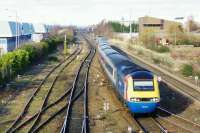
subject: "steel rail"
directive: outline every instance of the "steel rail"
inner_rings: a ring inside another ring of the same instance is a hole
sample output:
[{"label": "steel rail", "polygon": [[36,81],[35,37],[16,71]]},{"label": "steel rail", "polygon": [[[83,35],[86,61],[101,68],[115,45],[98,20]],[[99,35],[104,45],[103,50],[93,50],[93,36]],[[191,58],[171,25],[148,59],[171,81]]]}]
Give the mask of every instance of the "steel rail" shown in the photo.
[{"label": "steel rail", "polygon": [[[77,73],[76,77],[77,77],[75,81],[74,82],[72,90],[70,96],[68,103],[67,111],[63,125],[61,130],[60,133],[65,133],[69,125],[69,116],[71,112],[70,111],[72,107],[73,102],[75,102],[75,100],[72,100],[77,86],[75,85],[79,82],[78,81],[80,74],[81,70],[85,67],[83,66],[86,65],[86,77],[84,79],[84,85],[85,91],[86,91],[87,87],[87,83],[89,70],[90,65],[95,54],[96,50],[93,48],[90,48],[90,51],[88,55],[82,63],[81,62],[80,71]],[[85,118],[87,117],[87,113],[85,112],[87,112],[86,107],[85,109],[87,102],[85,97],[84,99],[84,110],[83,117]],[[82,124],[83,124],[87,126],[85,122],[87,121],[83,120]],[[92,47],[92,45],[88,42],[90,41],[85,38],[86,40],[90,45]],[[85,132],[87,132],[86,126],[85,128],[84,126]],[[89,60],[88,58],[91,56],[91,57]],[[85,92],[83,92],[85,93],[87,93]],[[83,125],[82,126],[83,129]]]},{"label": "steel rail", "polygon": [[41,113],[42,109],[46,106],[48,99],[53,88],[53,87],[55,84],[57,80],[60,75],[60,74],[69,64],[73,62],[76,57],[76,55],[79,55],[81,51],[81,49],[79,49],[79,52],[78,50],[76,54],[75,52],[75,56],[66,64],[64,66],[59,72],[58,74],[57,72],[57,74],[53,82],[53,83],[47,93],[45,97],[45,100],[44,100],[37,116],[33,124],[32,123],[32,127],[29,129],[28,133],[31,133],[32,129],[33,131],[35,127],[39,121],[41,117]]},{"label": "steel rail", "polygon": [[45,77],[33,93],[29,99],[26,103],[26,104],[22,111],[17,117],[10,127],[6,130],[6,133],[10,133],[15,126],[16,128],[16,126],[23,117],[24,116],[26,112],[29,107],[29,106],[36,94],[39,90],[41,87],[45,82],[50,75],[60,66],[67,60],[70,58],[77,52],[78,48],[75,50],[75,51],[62,61],[51,70]]}]

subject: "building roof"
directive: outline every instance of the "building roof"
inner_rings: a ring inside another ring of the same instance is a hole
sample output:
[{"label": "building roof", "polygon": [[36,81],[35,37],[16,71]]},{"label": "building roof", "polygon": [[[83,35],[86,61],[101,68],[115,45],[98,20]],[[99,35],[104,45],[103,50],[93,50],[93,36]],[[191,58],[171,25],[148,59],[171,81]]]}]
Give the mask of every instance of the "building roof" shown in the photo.
[{"label": "building roof", "polygon": [[175,23],[182,25],[182,23],[176,20],[172,20],[161,18],[154,17],[148,16],[143,16],[145,17],[141,17],[140,16],[139,21],[144,20],[146,22],[154,20],[159,20],[159,24],[161,19],[162,20],[163,20],[168,22]]},{"label": "building roof", "polygon": [[32,24],[28,23],[22,23],[21,26],[21,34],[23,35],[27,35],[32,34],[34,29],[33,28]]},{"label": "building roof", "polygon": [[10,21],[0,21],[0,37],[12,37],[16,36],[16,22]]},{"label": "building roof", "polygon": [[47,33],[47,30],[45,25],[43,24],[33,24],[33,29],[34,33]]}]

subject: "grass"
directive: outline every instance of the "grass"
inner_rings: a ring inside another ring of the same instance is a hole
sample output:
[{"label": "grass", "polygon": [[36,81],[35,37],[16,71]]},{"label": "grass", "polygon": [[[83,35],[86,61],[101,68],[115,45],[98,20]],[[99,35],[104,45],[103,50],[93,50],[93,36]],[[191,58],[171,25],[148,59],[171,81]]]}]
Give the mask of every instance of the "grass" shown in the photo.
[{"label": "grass", "polygon": [[153,51],[160,53],[166,53],[170,52],[170,50],[167,46],[159,45],[151,44],[153,45],[146,46],[147,48]]},{"label": "grass", "polygon": [[193,74],[193,69],[192,65],[188,64],[184,64],[181,70],[181,72],[183,75],[189,77],[187,76],[192,76]]},{"label": "grass", "polygon": [[[15,91],[10,93],[14,96],[13,97],[11,100],[8,100],[8,104],[2,106],[8,111],[5,113],[0,115],[0,122],[2,122],[15,119],[23,109],[25,105],[25,104],[28,100],[32,94],[34,90],[32,89],[26,89],[26,86],[23,86],[19,93]],[[27,72],[28,75],[25,76],[25,73],[20,79],[16,79],[15,83],[27,83],[33,81],[37,79],[40,79],[45,76],[44,75],[43,71],[44,69],[48,64],[45,60],[44,65],[45,63],[44,67],[40,68],[36,67],[38,68],[36,69],[43,69],[39,71],[37,70],[37,73]],[[0,127],[0,132],[5,132],[5,130],[9,127],[11,123],[10,123]],[[6,98],[5,96],[1,98],[1,101],[6,99],[7,97]],[[30,71],[34,71],[32,70],[30,70]],[[58,53],[57,55],[59,56]],[[9,92],[8,94],[10,94]],[[55,63],[54,64],[55,66]],[[35,68],[34,70],[35,71]]]},{"label": "grass", "polygon": [[[170,69],[174,69],[175,65],[176,66],[180,67],[179,66],[177,63],[177,61],[173,59],[168,51],[170,51],[168,47],[164,46],[155,47],[147,48],[145,47],[141,44],[134,45],[127,42],[122,42],[118,40],[112,40],[110,41],[116,43],[114,44],[119,44],[117,45],[126,49],[128,49],[132,52],[147,59],[148,60],[149,60],[156,64],[160,64],[164,65],[168,67],[170,67]],[[179,61],[178,63],[180,63]],[[178,69],[180,69],[179,67]],[[121,44],[123,45],[120,45]],[[152,50],[153,49],[155,50]],[[158,51],[160,52],[157,52]]]},{"label": "grass", "polygon": [[156,64],[160,64],[162,62],[157,58],[152,58],[153,62]]}]

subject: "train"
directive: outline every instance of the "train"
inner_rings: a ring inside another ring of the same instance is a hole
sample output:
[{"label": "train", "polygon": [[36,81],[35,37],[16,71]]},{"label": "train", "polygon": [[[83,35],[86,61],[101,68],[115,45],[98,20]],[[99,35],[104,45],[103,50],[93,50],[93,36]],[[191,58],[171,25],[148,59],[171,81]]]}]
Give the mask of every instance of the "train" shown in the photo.
[{"label": "train", "polygon": [[151,113],[154,112],[159,105],[160,101],[159,80],[160,77],[156,75],[150,71],[143,68],[132,61],[125,55],[111,47],[106,39],[101,37],[97,39],[97,43],[98,59],[105,73],[112,84],[115,91],[120,100],[125,104],[132,113],[137,114]]}]

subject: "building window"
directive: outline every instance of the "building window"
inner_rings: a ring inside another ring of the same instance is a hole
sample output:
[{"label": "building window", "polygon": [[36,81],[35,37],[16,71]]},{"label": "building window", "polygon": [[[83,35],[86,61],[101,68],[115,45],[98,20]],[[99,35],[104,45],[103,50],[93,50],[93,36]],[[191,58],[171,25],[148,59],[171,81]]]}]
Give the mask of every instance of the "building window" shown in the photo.
[{"label": "building window", "polygon": [[143,24],[144,27],[161,27],[163,25],[161,24]]},{"label": "building window", "polygon": [[0,39],[0,44],[5,44],[6,42],[6,40],[4,39]]}]

